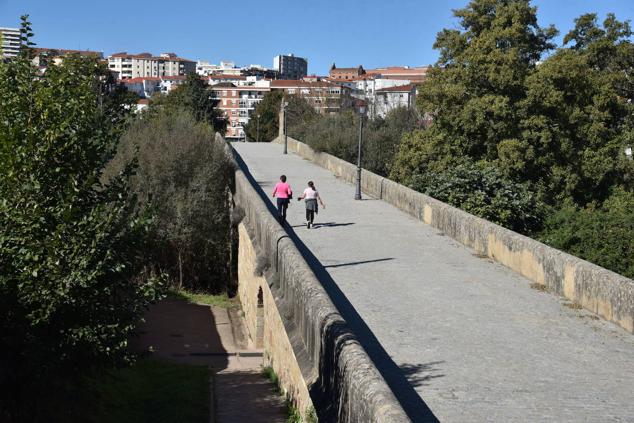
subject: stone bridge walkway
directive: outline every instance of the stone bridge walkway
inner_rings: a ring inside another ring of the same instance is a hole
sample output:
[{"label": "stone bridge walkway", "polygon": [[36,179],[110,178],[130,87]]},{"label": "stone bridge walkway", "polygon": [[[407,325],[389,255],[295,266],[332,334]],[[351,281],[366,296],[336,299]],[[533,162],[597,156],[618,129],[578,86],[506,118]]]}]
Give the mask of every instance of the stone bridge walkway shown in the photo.
[{"label": "stone bridge walkway", "polygon": [[387,204],[367,197],[362,201],[353,201],[354,187],[338,179],[329,172],[293,154],[282,155],[282,145],[263,143],[232,144],[268,197],[280,174],[286,174],[297,198],[310,179],[314,181],[328,208],[319,212],[314,229],[308,230],[304,227],[304,205],[294,200],[289,210],[289,230],[342,313],[359,336],[366,349],[410,415],[417,421],[425,421],[425,404],[442,422],[583,422],[634,422],[634,337],[613,324],[597,320],[589,313],[569,307],[564,299],[532,288],[529,281],[502,266],[480,257],[458,243]]}]

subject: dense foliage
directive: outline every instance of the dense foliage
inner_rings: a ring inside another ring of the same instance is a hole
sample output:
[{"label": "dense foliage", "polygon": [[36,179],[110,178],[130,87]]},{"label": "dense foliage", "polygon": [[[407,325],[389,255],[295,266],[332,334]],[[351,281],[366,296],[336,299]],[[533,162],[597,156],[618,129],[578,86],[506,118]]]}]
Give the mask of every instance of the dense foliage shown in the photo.
[{"label": "dense foliage", "polygon": [[[350,110],[334,115],[320,116],[316,115],[308,119],[295,119],[292,108],[289,117],[288,130],[290,135],[301,140],[317,150],[329,153],[348,161],[356,163],[357,159],[359,122],[359,116]],[[393,159],[403,135],[420,126],[420,119],[417,111],[404,108],[399,108],[390,112],[385,118],[368,119],[364,118],[362,141],[362,166],[371,171],[384,176],[388,174]]]},{"label": "dense foliage", "polygon": [[634,193],[618,189],[599,207],[592,203],[581,209],[569,203],[565,204],[561,209],[547,218],[545,222],[546,229],[543,233],[542,240],[547,243],[574,255],[583,257],[590,261],[626,276],[634,278],[634,211]]},{"label": "dense foliage", "polygon": [[229,191],[232,168],[222,146],[214,141],[214,132],[206,122],[197,121],[188,110],[181,108],[168,108],[162,107],[145,114],[132,125],[122,139],[118,153],[111,165],[108,173],[116,172],[135,158],[138,164],[131,187],[136,196],[138,208],[147,210],[153,217],[146,245],[146,254],[154,272],[168,274],[177,288],[204,289],[216,292],[225,290],[228,281],[230,212]]},{"label": "dense foliage", "polygon": [[416,175],[412,178],[411,187],[441,201],[451,204],[473,214],[516,231],[524,233],[531,232],[540,227],[540,223],[544,213],[533,195],[525,186],[512,181],[503,176],[498,168],[485,164],[475,164],[467,162],[436,173],[428,172]]},{"label": "dense foliage", "polygon": [[128,194],[127,177],[132,169],[128,163],[106,184],[101,182],[102,171],[116,147],[126,117],[132,105],[129,97],[116,88],[105,66],[95,60],[69,56],[58,66],[51,66],[44,75],[39,75],[30,60],[29,38],[32,34],[27,18],[23,16],[22,43],[24,47],[18,59],[0,64],[0,320],[2,324],[0,341],[0,421],[37,419],[37,407],[26,406],[45,391],[55,392],[63,381],[58,375],[71,376],[96,366],[117,362],[125,357],[127,337],[147,304],[156,298],[157,285],[153,279],[137,277],[142,263],[141,245],[147,226],[137,213]]}]

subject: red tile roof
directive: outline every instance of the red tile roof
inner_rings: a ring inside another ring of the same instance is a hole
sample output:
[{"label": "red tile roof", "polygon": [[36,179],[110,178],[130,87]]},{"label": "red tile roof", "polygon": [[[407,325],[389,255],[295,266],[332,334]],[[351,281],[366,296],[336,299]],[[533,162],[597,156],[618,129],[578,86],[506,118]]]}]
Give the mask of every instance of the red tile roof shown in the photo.
[{"label": "red tile roof", "polygon": [[247,79],[247,77],[242,75],[237,75],[217,74],[213,74],[215,75],[211,75],[207,76],[207,79],[211,80],[216,79],[220,80],[221,79],[245,80]]},{"label": "red tile roof", "polygon": [[292,80],[272,80],[271,83],[271,88],[301,88],[324,87],[340,87],[340,84],[323,81],[314,81]]},{"label": "red tile roof", "polygon": [[111,55],[110,57],[115,58],[128,58],[141,59],[152,60],[173,61],[190,62],[194,63],[194,61],[183,58],[175,57],[168,57],[154,56],[150,53],[145,52],[137,54],[129,54],[126,52],[116,53]]},{"label": "red tile roof", "polygon": [[396,86],[384,88],[376,90],[377,93],[386,92],[410,92],[416,88],[417,87],[413,84],[408,84],[406,85]]}]

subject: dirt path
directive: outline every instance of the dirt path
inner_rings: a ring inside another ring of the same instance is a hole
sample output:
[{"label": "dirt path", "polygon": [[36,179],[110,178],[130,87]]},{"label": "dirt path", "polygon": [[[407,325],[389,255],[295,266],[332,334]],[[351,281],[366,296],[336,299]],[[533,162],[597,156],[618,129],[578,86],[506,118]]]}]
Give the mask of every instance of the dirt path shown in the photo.
[{"label": "dirt path", "polygon": [[139,338],[130,343],[134,351],[152,351],[152,356],[188,364],[207,365],[214,371],[214,398],[212,409],[216,419],[210,419],[221,423],[244,422],[285,422],[286,410],[283,398],[278,394],[275,387],[262,376],[262,351],[249,348],[241,318],[238,311],[204,305],[194,304],[178,299],[166,299],[153,306],[146,315],[146,320],[138,329]]}]

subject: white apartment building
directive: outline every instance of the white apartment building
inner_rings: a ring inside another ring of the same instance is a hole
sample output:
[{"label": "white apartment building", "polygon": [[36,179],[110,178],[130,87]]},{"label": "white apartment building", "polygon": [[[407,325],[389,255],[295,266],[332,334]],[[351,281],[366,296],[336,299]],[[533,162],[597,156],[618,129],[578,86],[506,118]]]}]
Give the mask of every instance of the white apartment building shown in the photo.
[{"label": "white apartment building", "polygon": [[18,55],[20,48],[20,32],[18,28],[0,27],[0,53],[3,58],[14,57]]},{"label": "white apartment building", "polygon": [[141,99],[149,99],[156,93],[167,94],[186,81],[186,76],[177,75],[179,76],[151,77],[146,77],[126,78],[121,81],[128,91],[136,93]]},{"label": "white apartment building", "polygon": [[173,53],[163,53],[159,56],[154,56],[149,53],[129,54],[125,52],[114,54],[108,57],[109,69],[119,73],[121,79],[145,77],[183,76],[196,71],[196,63],[192,61],[178,57]]},{"label": "white apartment building", "polygon": [[374,98],[374,116],[380,117],[384,117],[391,111],[400,107],[412,108],[415,104],[416,94],[416,86],[413,84],[408,84],[406,85],[389,87],[376,90]]},{"label": "white apartment building", "polygon": [[196,64],[196,74],[203,76],[217,75],[221,74],[226,75],[242,75],[242,68],[237,67],[234,62],[230,61],[221,61],[219,65],[213,64],[206,61],[198,61]]}]

